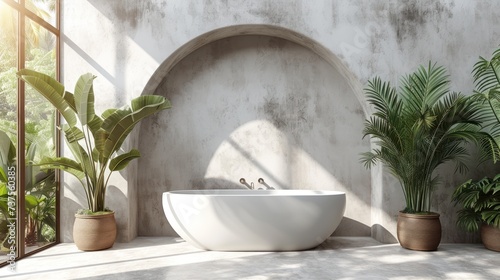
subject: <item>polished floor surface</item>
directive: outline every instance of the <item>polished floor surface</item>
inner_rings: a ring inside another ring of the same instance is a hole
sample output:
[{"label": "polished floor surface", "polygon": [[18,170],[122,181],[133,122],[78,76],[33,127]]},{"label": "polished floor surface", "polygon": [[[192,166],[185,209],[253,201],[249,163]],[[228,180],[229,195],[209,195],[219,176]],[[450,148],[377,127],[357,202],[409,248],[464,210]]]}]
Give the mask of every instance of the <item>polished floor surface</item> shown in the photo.
[{"label": "polished floor surface", "polygon": [[160,237],[139,237],[129,243],[116,243],[111,249],[97,252],[80,252],[72,243],[63,243],[35,255],[16,262],[16,272],[10,272],[7,266],[0,269],[0,278],[17,279],[181,279],[342,279],[500,279],[500,253],[484,249],[481,244],[441,244],[437,252],[422,252],[406,250],[395,244],[382,244],[368,237],[335,237],[331,238],[314,250],[297,252],[226,252],[204,251],[195,248],[178,238]]}]

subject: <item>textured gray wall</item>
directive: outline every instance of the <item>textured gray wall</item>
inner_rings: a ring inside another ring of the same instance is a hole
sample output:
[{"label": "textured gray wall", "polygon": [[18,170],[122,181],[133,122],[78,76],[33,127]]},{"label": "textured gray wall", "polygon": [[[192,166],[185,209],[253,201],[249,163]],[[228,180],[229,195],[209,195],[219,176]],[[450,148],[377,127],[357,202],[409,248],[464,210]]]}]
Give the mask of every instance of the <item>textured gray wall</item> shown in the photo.
[{"label": "textured gray wall", "polygon": [[[495,13],[500,7],[498,1],[417,1],[321,0],[197,1],[193,0],[163,1],[122,1],[74,0],[63,1],[63,65],[64,81],[71,86],[81,73],[89,71],[99,76],[95,84],[100,109],[124,104],[133,97],[156,90],[172,100],[174,107],[145,122],[133,134],[128,144],[141,147],[143,158],[115,177],[108,201],[118,214],[119,240],[128,241],[137,235],[172,234],[158,203],[162,192],[170,189],[212,187],[215,183],[236,187],[235,181],[242,176],[254,181],[261,176],[281,188],[342,189],[348,194],[346,218],[336,234],[363,235],[371,234],[379,240],[395,242],[395,217],[403,205],[399,185],[379,167],[369,172],[358,164],[358,152],[368,149],[369,143],[360,139],[364,112],[370,112],[362,98],[362,86],[376,74],[396,85],[400,76],[431,60],[448,67],[454,90],[469,93],[473,87],[470,72],[479,55],[488,56],[499,44],[500,21]],[[474,239],[455,228],[455,210],[449,200],[454,186],[464,178],[453,174],[443,167],[444,186],[436,192],[434,209],[442,214],[443,242],[460,242]],[[70,241],[74,210],[82,204],[81,192],[65,181],[62,221],[63,241]],[[271,35],[228,38],[218,29],[253,23],[262,30],[250,34]],[[284,28],[284,35],[279,35],[273,28]],[[481,169],[465,176],[480,176]]]}]

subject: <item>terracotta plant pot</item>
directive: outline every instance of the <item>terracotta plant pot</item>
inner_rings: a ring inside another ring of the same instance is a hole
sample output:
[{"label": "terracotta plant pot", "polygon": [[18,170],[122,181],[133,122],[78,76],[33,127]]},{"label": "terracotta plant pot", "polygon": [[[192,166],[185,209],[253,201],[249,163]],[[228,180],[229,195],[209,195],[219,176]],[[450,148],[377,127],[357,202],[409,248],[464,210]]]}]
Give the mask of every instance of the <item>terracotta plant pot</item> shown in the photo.
[{"label": "terracotta plant pot", "polygon": [[102,215],[75,215],[75,221],[73,229],[73,239],[78,249],[84,251],[90,251],[103,250],[112,247],[115,241],[117,232],[116,227],[116,223],[113,211]]},{"label": "terracotta plant pot", "polygon": [[407,249],[423,251],[430,251],[437,250],[441,239],[441,226],[439,218],[440,215],[436,213],[426,214],[409,214],[400,212],[398,217],[397,230],[397,235],[401,246]]},{"label": "terracotta plant pot", "polygon": [[500,228],[485,224],[482,224],[481,229],[481,237],[483,245],[488,249],[491,250],[495,251],[500,252]]}]

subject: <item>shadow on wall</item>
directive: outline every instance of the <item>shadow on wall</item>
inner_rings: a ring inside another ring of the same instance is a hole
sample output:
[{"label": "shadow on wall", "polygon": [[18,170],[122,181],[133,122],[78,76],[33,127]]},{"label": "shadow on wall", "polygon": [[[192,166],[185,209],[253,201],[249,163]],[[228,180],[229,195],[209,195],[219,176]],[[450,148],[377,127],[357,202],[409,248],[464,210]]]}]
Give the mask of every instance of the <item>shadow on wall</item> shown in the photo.
[{"label": "shadow on wall", "polygon": [[[335,231],[332,235],[333,236],[366,236],[366,232],[370,232],[370,227],[358,221],[344,216],[341,222]],[[393,242],[388,242],[391,243],[395,243],[398,241],[396,240]]]},{"label": "shadow on wall", "polygon": [[243,184],[237,183],[220,178],[202,178],[198,181],[194,180],[192,182],[192,189],[204,190],[205,189],[248,189]]},{"label": "shadow on wall", "polygon": [[113,185],[109,185],[106,196],[107,206],[115,212],[115,219],[117,223],[117,231],[123,233],[117,236],[117,242],[129,242],[128,236],[125,234],[129,226],[128,212],[131,211],[127,208],[131,207],[129,205],[127,196],[118,187]]},{"label": "shadow on wall", "polygon": [[393,236],[386,228],[379,224],[374,224],[371,229],[372,237],[376,239],[377,240],[383,240],[384,243],[397,243],[399,242],[396,237]]},{"label": "shadow on wall", "polygon": [[67,197],[68,196],[61,196],[63,200],[61,204],[65,206],[61,208],[65,210],[60,216],[61,220],[60,224],[65,224],[70,225],[72,226],[67,226],[68,230],[63,230],[65,231],[60,232],[61,236],[61,240],[64,242],[72,242],[73,238],[73,226],[75,219],[75,214],[77,210],[82,208],[81,206],[72,199]]}]

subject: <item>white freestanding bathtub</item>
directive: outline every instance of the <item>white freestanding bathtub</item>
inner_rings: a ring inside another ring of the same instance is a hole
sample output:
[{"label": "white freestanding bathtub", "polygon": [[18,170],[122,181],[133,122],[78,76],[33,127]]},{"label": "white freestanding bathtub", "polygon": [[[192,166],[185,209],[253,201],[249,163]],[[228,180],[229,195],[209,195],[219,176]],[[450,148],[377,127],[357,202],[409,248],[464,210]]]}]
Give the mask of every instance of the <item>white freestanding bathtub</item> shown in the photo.
[{"label": "white freestanding bathtub", "polygon": [[172,228],[185,240],[196,247],[206,250],[229,251],[287,251],[304,250],[316,247],[332,234],[339,224],[344,214],[346,201],[345,193],[334,191],[295,190],[183,190],[163,193],[163,209]]}]

